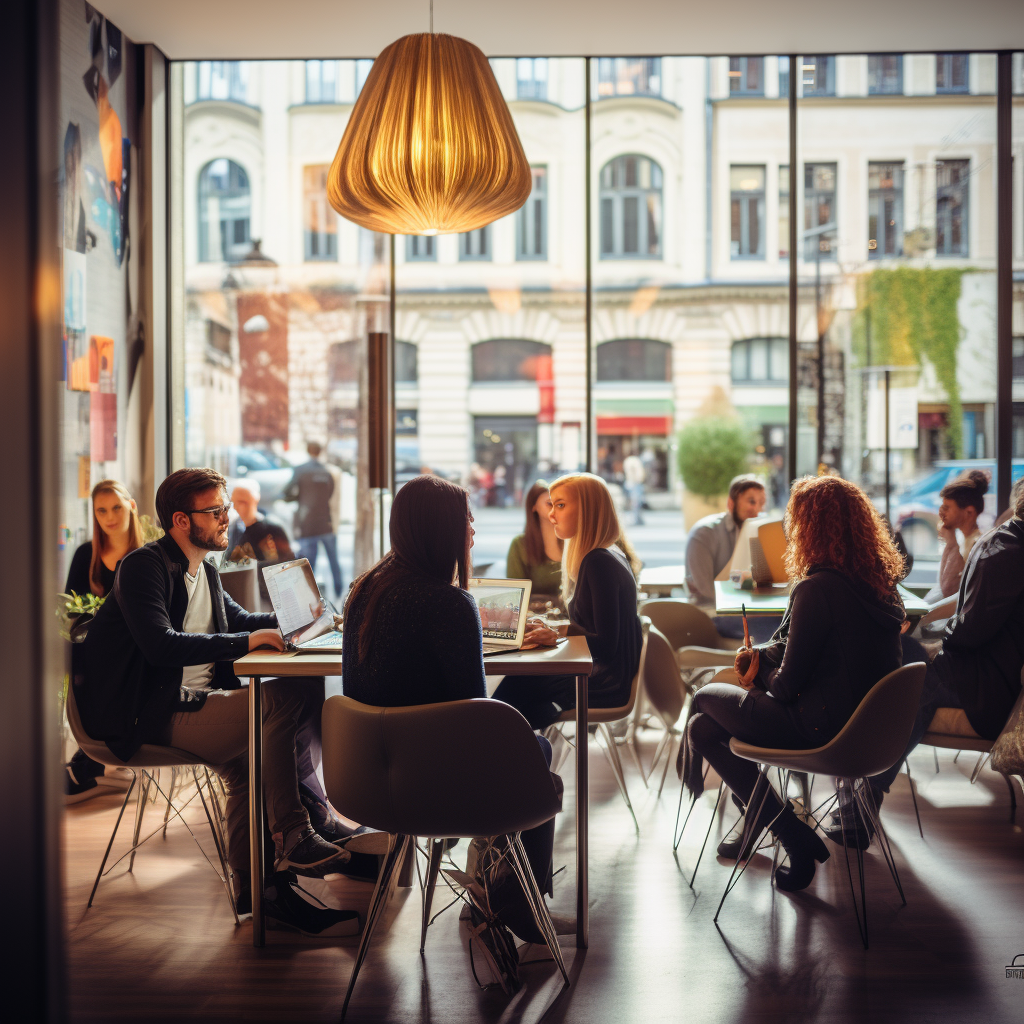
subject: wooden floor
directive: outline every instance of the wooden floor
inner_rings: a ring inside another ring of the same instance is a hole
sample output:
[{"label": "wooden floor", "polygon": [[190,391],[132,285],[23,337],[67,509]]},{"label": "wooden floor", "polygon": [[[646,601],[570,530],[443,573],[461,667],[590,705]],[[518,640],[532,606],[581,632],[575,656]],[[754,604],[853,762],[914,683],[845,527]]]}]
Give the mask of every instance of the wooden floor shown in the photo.
[{"label": "wooden floor", "polygon": [[[349,1021],[498,1022],[753,1022],[1019,1022],[1024,1020],[1024,981],[1006,980],[1004,967],[1024,951],[1024,835],[1008,821],[1008,794],[1003,780],[986,769],[974,787],[968,782],[975,755],[939,751],[939,774],[927,747],[912,758],[926,838],[918,836],[906,777],[901,775],[883,810],[909,903],[902,907],[876,847],[868,855],[870,950],[864,952],[856,930],[843,855],[837,847],[806,892],[791,896],[770,889],[770,858],[759,854],[726,903],[717,927],[711,922],[731,865],[717,861],[711,841],[692,892],[686,885],[712,810],[713,798],[698,805],[676,856],[670,846],[679,784],[671,775],[661,800],[643,787],[635,768],[625,765],[642,832],[639,841],[600,750],[592,744],[591,863],[591,947],[578,952],[567,935],[562,942],[573,985],[564,991],[550,962],[523,967],[525,986],[512,1000],[475,986],[453,908],[430,928],[425,957],[418,956],[420,892],[400,889],[387,930],[371,949],[350,1007]],[[272,932],[266,949],[255,950],[247,923],[236,930],[220,883],[181,824],[148,842],[128,875],[125,861],[102,881],[93,909],[85,911],[89,887],[115,818],[118,798],[110,795],[69,808],[66,817],[67,914],[73,1019],[81,1023],[218,1021],[315,1022],[338,1020],[356,941],[297,942]],[[571,767],[566,766],[566,800],[556,842],[555,910],[568,915],[573,907],[573,800]],[[351,886],[336,895],[353,907],[368,898],[369,887]],[[656,734],[643,742],[649,761]],[[189,816],[212,856],[209,838]],[[439,888],[435,910],[447,902]],[[160,811],[148,811],[155,828]]]}]

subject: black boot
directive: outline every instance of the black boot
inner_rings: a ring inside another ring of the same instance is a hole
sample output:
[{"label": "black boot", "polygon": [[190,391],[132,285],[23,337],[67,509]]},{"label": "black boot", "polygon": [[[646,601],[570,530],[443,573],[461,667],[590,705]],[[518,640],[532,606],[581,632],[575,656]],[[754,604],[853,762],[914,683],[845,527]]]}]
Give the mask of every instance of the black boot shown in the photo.
[{"label": "black boot", "polygon": [[798,819],[791,806],[787,805],[771,829],[788,854],[789,866],[776,869],[775,878],[776,887],[782,891],[793,892],[805,889],[814,877],[817,861],[822,863],[830,857],[828,849],[813,829]]}]

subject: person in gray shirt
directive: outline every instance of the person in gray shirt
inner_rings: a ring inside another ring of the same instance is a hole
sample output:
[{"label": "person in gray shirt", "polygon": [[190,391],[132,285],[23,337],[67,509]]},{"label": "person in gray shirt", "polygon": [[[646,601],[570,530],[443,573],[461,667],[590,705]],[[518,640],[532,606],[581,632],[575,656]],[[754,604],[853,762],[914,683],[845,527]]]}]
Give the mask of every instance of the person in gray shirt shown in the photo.
[{"label": "person in gray shirt", "polygon": [[[735,477],[730,483],[726,511],[705,517],[697,522],[689,532],[685,557],[685,581],[693,604],[715,607],[714,581],[731,562],[740,529],[744,521],[762,513],[766,502],[766,494],[763,482],[755,476],[746,474]],[[742,638],[742,623],[737,617],[712,617],[720,634],[725,637]],[[751,634],[758,633],[758,641],[767,640],[778,624],[779,619],[750,619]]]}]

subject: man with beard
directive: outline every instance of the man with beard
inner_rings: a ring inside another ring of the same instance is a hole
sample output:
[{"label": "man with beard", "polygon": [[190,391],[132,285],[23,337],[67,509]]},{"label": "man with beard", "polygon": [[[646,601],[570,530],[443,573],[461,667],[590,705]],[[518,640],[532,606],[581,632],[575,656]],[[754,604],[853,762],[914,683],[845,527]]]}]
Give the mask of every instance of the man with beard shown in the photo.
[{"label": "man with beard", "polygon": [[[233,672],[232,662],[256,648],[285,649],[274,615],[248,613],[222,591],[218,572],[205,555],[226,548],[229,510],[223,476],[210,469],[192,468],[172,473],[157,490],[156,510],[166,535],[123,558],[113,589],[89,629],[75,677],[76,699],[85,730],[125,761],[147,743],[187,750],[220,774],[227,788],[228,859],[233,871],[239,913],[251,910],[248,816],[248,695]],[[268,890],[268,917],[306,932],[323,935],[348,927],[350,914],[314,908],[293,890],[294,875],[321,876],[329,872],[350,871],[366,856],[334,844],[349,832],[330,814],[316,813],[299,793],[314,784],[319,751],[319,720],[324,697],[323,677],[267,679],[263,691],[264,780],[268,820],[275,845],[277,874]]]}]

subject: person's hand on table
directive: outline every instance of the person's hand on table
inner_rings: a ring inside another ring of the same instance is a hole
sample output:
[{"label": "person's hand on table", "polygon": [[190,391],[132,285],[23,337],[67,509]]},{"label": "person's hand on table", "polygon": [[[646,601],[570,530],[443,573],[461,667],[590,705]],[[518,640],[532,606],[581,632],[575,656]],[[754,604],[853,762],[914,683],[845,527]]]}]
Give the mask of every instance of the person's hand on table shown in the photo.
[{"label": "person's hand on table", "polygon": [[746,690],[753,689],[759,666],[759,651],[755,648],[740,648],[737,652],[734,663],[734,669],[738,678],[737,684]]},{"label": "person's hand on table", "polygon": [[263,647],[269,647],[274,650],[283,652],[285,649],[285,641],[279,629],[268,629],[257,630],[249,634],[249,651],[251,652]]},{"label": "person's hand on table", "polygon": [[559,633],[551,629],[541,620],[537,618],[532,618],[527,621],[524,644],[533,644],[539,646],[555,646],[559,638]]},{"label": "person's hand on table", "polygon": [[343,623],[343,616],[340,614],[334,613],[333,617],[334,621],[334,629],[340,632],[342,631]]}]

